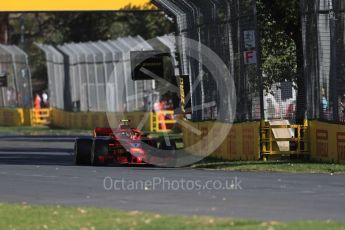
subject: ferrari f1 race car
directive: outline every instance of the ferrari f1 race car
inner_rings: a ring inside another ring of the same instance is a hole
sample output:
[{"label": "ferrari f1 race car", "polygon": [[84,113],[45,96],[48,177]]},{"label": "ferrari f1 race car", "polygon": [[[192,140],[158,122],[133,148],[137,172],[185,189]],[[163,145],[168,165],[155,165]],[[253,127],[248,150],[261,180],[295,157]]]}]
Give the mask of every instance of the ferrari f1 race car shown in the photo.
[{"label": "ferrari f1 race car", "polygon": [[[172,140],[167,144],[165,140],[154,139],[143,133],[140,130],[129,127],[129,121],[125,120],[116,129],[108,128],[95,128],[93,137],[87,138],[77,138],[75,142],[74,153],[75,165],[89,165],[98,166],[111,164],[118,165],[126,164],[131,165],[142,165],[148,164],[153,161],[152,158],[161,150],[176,150],[176,143]],[[174,158],[173,153],[175,151],[165,151],[170,153],[166,157],[171,163],[171,158]]]}]

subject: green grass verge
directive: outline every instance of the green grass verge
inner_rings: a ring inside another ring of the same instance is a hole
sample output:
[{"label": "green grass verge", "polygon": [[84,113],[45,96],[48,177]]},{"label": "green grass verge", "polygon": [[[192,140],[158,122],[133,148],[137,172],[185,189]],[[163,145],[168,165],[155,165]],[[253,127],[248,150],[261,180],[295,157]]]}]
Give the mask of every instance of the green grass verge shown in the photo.
[{"label": "green grass verge", "polygon": [[145,230],[158,229],[201,229],[209,230],[216,229],[249,229],[258,230],[262,229],[269,230],[290,229],[299,230],[310,229],[314,230],[335,229],[340,230],[345,228],[345,223],[329,221],[311,221],[289,222],[278,222],[272,221],[268,222],[260,221],[225,219],[221,219],[210,217],[192,217],[172,216],[156,214],[152,214],[134,211],[130,212],[125,212],[108,209],[84,208],[69,208],[57,206],[56,207],[48,206],[31,206],[26,204],[18,205],[0,204],[0,229],[5,229],[9,230],[14,229],[24,229],[28,230],[33,229],[64,229],[62,230],[73,229],[95,230],[102,229],[141,229]]},{"label": "green grass verge", "polygon": [[345,165],[340,164],[320,163],[304,162],[286,161],[264,162],[255,161],[251,162],[227,162],[209,159],[207,159],[191,166],[192,168],[211,169],[218,170],[239,171],[272,172],[304,173],[322,173],[345,174]]}]

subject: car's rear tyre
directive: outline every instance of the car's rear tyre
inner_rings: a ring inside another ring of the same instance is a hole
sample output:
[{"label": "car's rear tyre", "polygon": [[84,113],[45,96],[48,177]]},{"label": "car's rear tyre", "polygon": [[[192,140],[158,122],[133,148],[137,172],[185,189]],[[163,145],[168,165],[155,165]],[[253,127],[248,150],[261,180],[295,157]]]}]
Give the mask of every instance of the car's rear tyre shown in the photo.
[{"label": "car's rear tyre", "polygon": [[91,152],[93,141],[92,139],[78,139],[75,141],[74,154],[74,159],[75,165],[91,165],[91,161],[90,160],[91,156]]},{"label": "car's rear tyre", "polygon": [[149,140],[142,140],[142,142],[149,146],[154,148],[158,148],[158,145],[156,140],[152,139],[147,139]]},{"label": "car's rear tyre", "polygon": [[95,139],[93,142],[91,153],[91,165],[96,166],[105,165],[106,163],[106,161],[105,160],[101,161],[99,158],[99,157],[104,156],[104,157],[108,155],[109,151],[109,140],[107,139]]}]

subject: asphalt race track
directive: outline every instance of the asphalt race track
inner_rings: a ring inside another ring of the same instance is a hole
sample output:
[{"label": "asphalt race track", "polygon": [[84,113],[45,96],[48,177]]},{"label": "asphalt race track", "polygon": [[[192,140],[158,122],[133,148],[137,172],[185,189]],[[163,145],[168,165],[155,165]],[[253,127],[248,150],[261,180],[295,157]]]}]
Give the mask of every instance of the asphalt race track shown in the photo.
[{"label": "asphalt race track", "polygon": [[[78,167],[73,165],[73,144],[74,138],[70,137],[0,137],[0,202],[26,202],[30,204],[55,204],[73,206],[105,207],[128,210],[138,210],[171,214],[194,215],[207,215],[223,217],[245,218],[271,220],[327,219],[340,220],[345,220],[345,175],[341,175],[261,173],[251,173],[196,170],[187,168],[181,169],[167,169],[144,167]],[[189,183],[188,188],[178,183],[182,180]],[[148,183],[152,181],[156,183],[154,187]],[[208,186],[215,181],[214,187]],[[196,187],[197,182],[203,186]],[[130,187],[135,183],[136,188]]]}]

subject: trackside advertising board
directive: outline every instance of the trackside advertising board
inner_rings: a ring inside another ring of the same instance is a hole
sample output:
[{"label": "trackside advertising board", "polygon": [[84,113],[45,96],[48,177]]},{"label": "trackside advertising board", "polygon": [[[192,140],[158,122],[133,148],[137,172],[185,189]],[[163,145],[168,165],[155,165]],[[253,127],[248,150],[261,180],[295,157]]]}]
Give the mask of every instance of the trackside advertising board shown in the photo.
[{"label": "trackside advertising board", "polygon": [[14,12],[47,11],[108,11],[113,11],[120,10],[129,5],[134,6],[141,7],[146,6],[151,0],[71,0],[60,0],[56,1],[42,0],[9,0],[11,1],[4,0],[0,0],[0,11],[5,12]]}]

